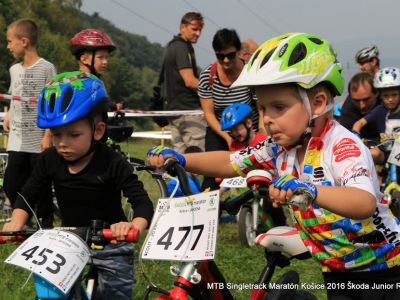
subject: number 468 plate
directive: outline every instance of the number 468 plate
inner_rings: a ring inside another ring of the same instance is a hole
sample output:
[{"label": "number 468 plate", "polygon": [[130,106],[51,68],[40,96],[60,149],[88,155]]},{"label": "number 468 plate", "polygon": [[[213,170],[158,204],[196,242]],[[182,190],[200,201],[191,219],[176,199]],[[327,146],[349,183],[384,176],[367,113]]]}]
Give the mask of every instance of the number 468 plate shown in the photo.
[{"label": "number 468 plate", "polygon": [[218,191],[198,194],[193,196],[159,200],[148,235],[147,241],[143,246],[142,259],[163,260],[190,261],[210,260],[214,258],[215,253],[218,221],[219,195]]}]

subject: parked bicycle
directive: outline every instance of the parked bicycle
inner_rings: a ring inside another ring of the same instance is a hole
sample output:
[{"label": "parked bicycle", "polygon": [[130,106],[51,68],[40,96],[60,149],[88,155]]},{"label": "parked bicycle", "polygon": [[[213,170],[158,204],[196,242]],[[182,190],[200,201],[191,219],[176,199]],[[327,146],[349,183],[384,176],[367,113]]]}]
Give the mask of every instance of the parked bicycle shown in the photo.
[{"label": "parked bicycle", "polygon": [[272,218],[267,211],[268,203],[268,191],[266,187],[268,182],[272,180],[270,177],[266,178],[269,174],[261,170],[253,170],[248,173],[245,180],[249,190],[248,190],[234,198],[229,198],[225,201],[221,202],[221,208],[232,215],[238,214],[238,232],[241,245],[248,247],[251,247],[255,245],[255,239],[258,234],[263,233],[274,226]]},{"label": "parked bicycle", "polygon": [[[276,266],[285,267],[290,264],[290,260],[294,258],[301,259],[305,259],[310,257],[309,253],[295,229],[284,227],[276,227],[256,238],[257,243],[265,247],[266,266],[262,270],[258,280],[253,286],[251,294],[249,299],[256,300],[281,299],[289,300],[292,299],[316,299],[316,297],[305,291],[298,291],[299,277],[297,273],[292,271],[286,273],[274,284],[271,282]],[[214,260],[196,261],[189,261],[181,260],[178,266],[171,266],[171,275],[176,276],[173,289],[166,290],[157,286],[148,279],[149,283],[142,300],[147,300],[153,292],[158,295],[155,300],[191,299],[198,300],[226,300],[235,299],[228,283],[225,279]],[[179,164],[169,161],[165,168],[167,172],[177,174],[183,193],[188,196],[192,194],[187,184],[185,171]],[[286,284],[292,284],[293,289],[281,289]],[[259,182],[270,182],[268,178],[259,179]],[[165,204],[168,209],[172,204]],[[143,247],[147,247],[145,242]],[[155,224],[150,227],[154,228]],[[146,274],[143,275],[147,278]]]},{"label": "parked bicycle", "polygon": [[[91,259],[91,252],[88,248],[99,250],[107,244],[113,239],[112,234],[110,229],[105,229],[105,223],[94,219],[89,227],[71,228],[59,228],[47,230],[25,230],[13,232],[0,232],[0,244],[8,242],[4,239],[4,236],[10,236],[19,241],[24,241],[6,260],[6,262],[20,266],[33,271],[33,275],[37,299],[55,300],[60,299],[91,300],[97,285],[97,271],[95,266],[90,263]],[[139,238],[139,231],[136,229],[130,229],[124,241],[127,242],[137,242]],[[101,255],[121,255],[115,251],[105,250]],[[85,263],[89,263],[88,268],[83,272],[79,271],[87,264]]]}]

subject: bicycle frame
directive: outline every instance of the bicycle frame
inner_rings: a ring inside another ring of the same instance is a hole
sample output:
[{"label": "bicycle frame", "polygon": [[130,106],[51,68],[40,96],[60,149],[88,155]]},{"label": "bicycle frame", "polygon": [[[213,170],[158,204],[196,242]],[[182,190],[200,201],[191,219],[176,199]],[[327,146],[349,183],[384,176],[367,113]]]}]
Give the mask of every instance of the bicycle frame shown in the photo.
[{"label": "bicycle frame", "polygon": [[[190,299],[197,300],[231,300],[235,299],[223,275],[214,261],[191,262],[182,262],[179,267],[171,267],[171,274],[176,276],[173,289],[167,291],[150,284],[146,290],[143,300],[148,300],[151,292],[155,292],[159,294],[154,300],[186,300]],[[305,259],[311,257],[307,249],[304,245],[296,230],[292,229],[288,230],[284,228],[283,233],[279,234],[273,232],[279,232],[279,227],[275,227],[268,232],[257,237],[258,242],[265,247],[265,255],[267,262],[260,275],[258,281],[253,287],[249,300],[263,300],[265,296],[269,291],[269,285],[276,267],[277,266],[284,267],[289,265],[292,258]],[[178,175],[179,180],[186,178],[184,169],[179,165],[179,169],[175,169]],[[289,241],[293,246],[286,248],[291,251],[285,252],[285,246],[283,241]],[[278,245],[282,248],[277,248],[274,241],[274,237],[280,238]],[[250,191],[241,200],[247,201],[249,196],[254,192]],[[188,185],[182,186],[182,191],[187,195]],[[290,257],[285,256],[283,253],[289,253]],[[279,290],[277,294],[281,296]]]},{"label": "bicycle frame", "polygon": [[[69,299],[73,294],[76,300],[90,300],[94,289],[95,282],[95,278],[89,278],[87,286],[85,290],[81,283],[82,274],[78,277],[72,287],[67,294],[64,294],[51,283],[45,279],[33,273],[34,282],[37,298],[45,300]],[[113,240],[113,237],[110,229],[103,229],[99,226],[104,223],[93,219],[91,227],[85,228],[59,228],[59,229],[73,232],[84,238],[85,242],[89,245],[93,245],[96,244],[96,246],[103,245],[109,240]],[[36,232],[38,230],[23,230],[25,231],[7,232],[0,232],[0,244],[7,242],[1,236],[14,236],[18,241],[22,241]],[[124,241],[135,242],[139,239],[139,231],[136,229],[130,229]],[[93,271],[94,266],[91,264],[89,272]],[[40,257],[46,259],[44,254]],[[54,251],[46,249],[51,253]],[[44,251],[38,254],[41,255]]]}]

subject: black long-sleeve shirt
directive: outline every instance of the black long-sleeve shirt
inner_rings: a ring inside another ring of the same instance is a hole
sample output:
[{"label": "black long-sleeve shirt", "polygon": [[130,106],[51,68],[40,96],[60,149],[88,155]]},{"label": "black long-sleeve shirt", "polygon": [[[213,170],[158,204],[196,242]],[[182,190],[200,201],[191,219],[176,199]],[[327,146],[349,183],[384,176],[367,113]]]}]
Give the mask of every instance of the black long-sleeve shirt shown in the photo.
[{"label": "black long-sleeve shirt", "polygon": [[[153,213],[153,205],[137,176],[133,173],[132,166],[120,155],[102,143],[96,143],[94,154],[90,162],[83,170],[76,174],[71,174],[68,170],[67,162],[57,154],[55,148],[51,148],[42,153],[30,179],[23,188],[22,194],[33,208],[40,196],[40,191],[44,184],[53,182],[56,196],[60,210],[63,226],[89,226],[90,220],[97,219],[102,220],[111,224],[126,220],[121,203],[121,191],[134,208],[134,217],[143,217],[150,223]],[[20,195],[16,200],[15,208],[20,208],[31,213]]]}]

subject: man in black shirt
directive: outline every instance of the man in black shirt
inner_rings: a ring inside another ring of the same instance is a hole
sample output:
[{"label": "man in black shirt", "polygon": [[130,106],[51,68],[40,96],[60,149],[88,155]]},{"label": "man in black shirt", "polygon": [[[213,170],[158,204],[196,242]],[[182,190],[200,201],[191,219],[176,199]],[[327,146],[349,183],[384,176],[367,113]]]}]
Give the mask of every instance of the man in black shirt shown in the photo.
[{"label": "man in black shirt", "polygon": [[[373,86],[373,76],[369,73],[363,72],[357,74],[352,77],[348,85],[348,91],[349,95],[343,105],[339,122],[340,123],[349,130],[352,130],[353,124],[357,121],[362,118],[376,106],[380,104],[380,100],[377,96],[377,92]],[[372,123],[367,124],[369,125],[364,126],[360,133],[361,138],[374,139],[379,139],[379,129]]]},{"label": "man in black shirt", "polygon": [[[169,42],[166,48],[164,56],[164,89],[167,101],[166,110],[201,110],[200,103],[197,93],[198,87],[198,73],[195,55],[192,44],[196,43],[201,34],[202,29],[204,25],[202,14],[194,12],[189,12],[182,17],[180,27],[180,33]],[[188,146],[197,146],[204,150],[204,140],[206,123],[203,116],[199,115],[184,115],[171,119],[169,124],[172,137],[172,144],[175,150],[183,153]]]}]

